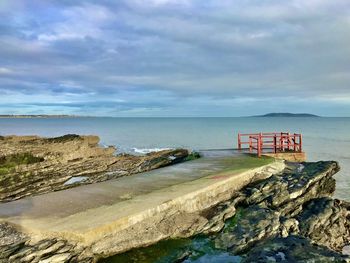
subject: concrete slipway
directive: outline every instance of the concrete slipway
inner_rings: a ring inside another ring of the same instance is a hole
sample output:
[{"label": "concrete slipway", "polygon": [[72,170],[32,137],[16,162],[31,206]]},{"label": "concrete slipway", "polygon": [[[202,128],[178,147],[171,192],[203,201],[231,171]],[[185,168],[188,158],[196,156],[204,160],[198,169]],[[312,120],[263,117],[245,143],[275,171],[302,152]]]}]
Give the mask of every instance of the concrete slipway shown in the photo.
[{"label": "concrete slipway", "polygon": [[187,236],[203,231],[208,223],[200,216],[200,212],[228,199],[237,191],[252,181],[281,171],[284,167],[284,162],[265,158],[261,159],[228,151],[209,151],[203,153],[204,157],[199,159],[159,169],[149,172],[90,185],[86,185],[57,192],[26,198],[8,203],[0,204],[0,221],[6,221],[12,223],[31,237],[32,242],[36,242],[45,238],[61,238],[84,248],[84,252],[97,258],[119,253],[135,247],[146,246],[163,239]]}]

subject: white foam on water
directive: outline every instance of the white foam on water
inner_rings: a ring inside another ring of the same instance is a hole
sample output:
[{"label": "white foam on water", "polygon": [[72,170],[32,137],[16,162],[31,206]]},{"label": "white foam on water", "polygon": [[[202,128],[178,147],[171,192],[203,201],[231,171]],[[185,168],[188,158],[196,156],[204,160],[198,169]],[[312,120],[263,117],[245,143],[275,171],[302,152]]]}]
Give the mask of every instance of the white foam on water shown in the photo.
[{"label": "white foam on water", "polygon": [[297,170],[300,174],[303,170],[304,170],[305,166],[301,164],[299,164]]},{"label": "white foam on water", "polygon": [[132,148],[132,150],[136,153],[142,154],[146,154],[152,152],[159,152],[165,150],[170,150],[173,148]]}]

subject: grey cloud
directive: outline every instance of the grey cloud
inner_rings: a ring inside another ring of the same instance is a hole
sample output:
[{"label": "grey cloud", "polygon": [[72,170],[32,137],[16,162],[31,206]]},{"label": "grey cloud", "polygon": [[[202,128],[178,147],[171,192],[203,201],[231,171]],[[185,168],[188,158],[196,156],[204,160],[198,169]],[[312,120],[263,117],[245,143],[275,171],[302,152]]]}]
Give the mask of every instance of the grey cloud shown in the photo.
[{"label": "grey cloud", "polygon": [[[172,103],[180,98],[191,100],[198,105],[217,99],[233,97],[256,101],[272,98],[284,101],[301,97],[310,99],[330,97],[335,99],[329,105],[334,105],[340,97],[350,98],[349,82],[350,56],[350,2],[343,0],[328,1],[322,0],[304,1],[298,0],[283,2],[275,0],[263,1],[184,1],[150,1],[146,6],[145,1],[134,0],[130,1],[38,1],[27,2],[17,0],[10,3],[0,20],[0,68],[11,69],[11,74],[0,74],[0,90],[27,95],[35,92],[48,98],[59,94],[68,101],[75,101],[80,94],[82,103],[75,108],[83,107],[86,101],[96,100],[96,107],[108,97],[127,101],[131,107],[148,109],[162,107],[156,100]],[[221,110],[233,113],[233,106]],[[35,102],[35,93],[29,99]]]}]

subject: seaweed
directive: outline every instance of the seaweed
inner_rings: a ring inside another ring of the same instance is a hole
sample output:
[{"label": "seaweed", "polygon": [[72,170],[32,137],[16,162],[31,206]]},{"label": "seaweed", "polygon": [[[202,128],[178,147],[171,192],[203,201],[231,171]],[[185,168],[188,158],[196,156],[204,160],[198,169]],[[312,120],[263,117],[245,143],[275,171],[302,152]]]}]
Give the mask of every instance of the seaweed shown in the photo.
[{"label": "seaweed", "polygon": [[62,136],[50,138],[45,139],[48,141],[46,142],[57,143],[62,143],[75,140],[78,139],[82,139],[82,137],[76,134],[67,134]]},{"label": "seaweed", "polygon": [[186,161],[190,161],[198,159],[201,157],[199,153],[197,152],[192,152],[183,160]]},{"label": "seaweed", "polygon": [[29,165],[27,164],[32,164],[44,161],[44,158],[35,156],[30,153],[18,153],[14,154],[5,156],[0,156],[0,175],[3,175],[12,172],[16,166],[24,164]]}]

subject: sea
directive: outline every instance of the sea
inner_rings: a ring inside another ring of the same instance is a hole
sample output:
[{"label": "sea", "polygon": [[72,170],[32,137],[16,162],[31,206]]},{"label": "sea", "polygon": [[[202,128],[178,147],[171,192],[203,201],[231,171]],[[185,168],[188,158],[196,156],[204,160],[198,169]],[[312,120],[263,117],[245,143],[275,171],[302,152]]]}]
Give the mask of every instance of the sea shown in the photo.
[{"label": "sea", "polygon": [[328,160],[334,160],[339,162],[342,170],[335,176],[337,183],[335,197],[350,201],[350,118],[302,117],[228,117],[218,118],[214,117],[188,118],[124,118],[102,117],[73,117],[71,118],[0,118],[0,135],[23,135],[60,136],[65,134],[98,135],[102,146],[114,145],[119,153],[125,152],[136,154],[140,154],[167,148],[186,148],[194,150],[225,149],[237,148],[237,133],[273,132],[303,133],[303,148],[307,155],[307,161]]}]

